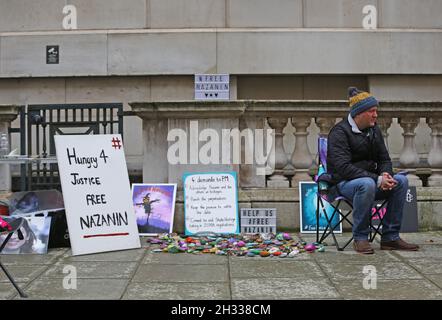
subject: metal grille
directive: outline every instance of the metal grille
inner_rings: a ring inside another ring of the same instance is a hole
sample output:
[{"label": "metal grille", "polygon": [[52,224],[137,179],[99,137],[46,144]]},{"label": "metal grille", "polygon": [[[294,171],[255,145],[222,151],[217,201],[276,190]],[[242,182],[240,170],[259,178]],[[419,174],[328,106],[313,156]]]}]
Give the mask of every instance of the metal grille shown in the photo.
[{"label": "metal grille", "polygon": [[[107,134],[118,133],[123,136],[123,107],[121,103],[102,103],[98,104],[68,104],[46,105],[29,105],[27,111],[27,132],[21,129],[21,134],[26,135],[27,143],[27,156],[39,155],[42,158],[48,158],[55,157],[56,153],[54,139],[54,135],[93,134]],[[58,165],[55,163],[38,163],[32,164],[24,165],[25,169],[22,168],[21,187],[22,190],[54,189],[61,189],[58,171]],[[22,142],[25,138],[22,136]],[[25,177],[22,175],[25,171]]]}]

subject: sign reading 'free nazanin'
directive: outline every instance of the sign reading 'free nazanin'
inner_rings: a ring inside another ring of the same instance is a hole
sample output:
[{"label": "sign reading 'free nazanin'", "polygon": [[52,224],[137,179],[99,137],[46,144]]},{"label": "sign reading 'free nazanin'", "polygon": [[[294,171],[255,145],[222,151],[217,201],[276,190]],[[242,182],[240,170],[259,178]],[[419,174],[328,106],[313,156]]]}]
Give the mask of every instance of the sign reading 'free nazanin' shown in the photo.
[{"label": "sign reading 'free nazanin'", "polygon": [[229,74],[195,74],[195,100],[229,100],[230,96],[230,89],[229,85],[230,83],[230,79]]},{"label": "sign reading 'free nazanin'", "polygon": [[122,141],[120,134],[111,135],[59,135],[54,137],[61,182],[73,255],[137,248],[140,247],[139,235],[132,203],[130,186]]}]

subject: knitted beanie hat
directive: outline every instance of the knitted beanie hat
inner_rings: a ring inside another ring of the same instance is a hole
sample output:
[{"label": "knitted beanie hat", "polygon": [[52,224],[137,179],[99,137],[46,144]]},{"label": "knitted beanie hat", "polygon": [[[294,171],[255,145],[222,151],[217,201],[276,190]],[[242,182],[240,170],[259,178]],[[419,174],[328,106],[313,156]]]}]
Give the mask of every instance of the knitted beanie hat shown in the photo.
[{"label": "knitted beanie hat", "polygon": [[348,87],[348,96],[350,109],[350,113],[353,118],[358,114],[366,111],[375,106],[378,106],[378,102],[375,97],[373,97],[370,93],[358,90],[356,87]]}]

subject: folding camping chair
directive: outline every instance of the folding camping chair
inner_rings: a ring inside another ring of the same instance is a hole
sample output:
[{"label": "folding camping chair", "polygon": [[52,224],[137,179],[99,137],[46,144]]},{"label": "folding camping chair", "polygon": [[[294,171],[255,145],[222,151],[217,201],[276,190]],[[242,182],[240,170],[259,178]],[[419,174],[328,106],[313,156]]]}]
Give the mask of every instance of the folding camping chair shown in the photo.
[{"label": "folding camping chair", "polygon": [[[336,186],[330,186],[330,180],[327,176],[327,138],[323,137],[318,137],[318,173],[315,177],[318,189],[317,196],[316,219],[316,241],[321,244],[327,237],[331,235],[338,251],[343,251],[353,239],[353,235],[343,246],[340,246],[335,234],[335,230],[343,221],[347,221],[352,228],[353,224],[348,218],[354,209],[351,201],[339,194]],[[382,225],[384,217],[381,212],[387,203],[387,200],[383,200],[382,202],[376,203],[370,218],[370,230],[369,241],[372,242],[376,235],[382,235]],[[320,224],[319,222],[321,213],[323,214],[327,224],[320,238]],[[324,200],[334,209],[330,215],[325,208]],[[336,215],[339,215],[339,222],[333,223]],[[373,222],[374,219],[379,219],[379,222],[376,226]]]},{"label": "folding camping chair", "polygon": [[12,276],[1,262],[1,253],[5,247],[12,236],[14,232],[17,232],[19,239],[23,239],[24,238],[22,233],[20,229],[22,226],[24,222],[24,218],[18,218],[7,222],[11,225],[11,230],[7,230],[0,233],[0,235],[7,235],[2,244],[1,242],[0,249],[0,266],[3,271],[6,275],[7,277],[16,289],[22,298],[27,298],[27,296],[19,287],[16,283]]}]

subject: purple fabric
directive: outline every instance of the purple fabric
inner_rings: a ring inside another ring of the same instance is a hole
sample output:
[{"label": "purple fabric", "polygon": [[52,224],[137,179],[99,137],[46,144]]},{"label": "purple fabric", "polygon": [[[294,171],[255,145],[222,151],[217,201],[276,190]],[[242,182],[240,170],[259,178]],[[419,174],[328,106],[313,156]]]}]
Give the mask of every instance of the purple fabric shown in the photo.
[{"label": "purple fabric", "polygon": [[327,138],[321,137],[318,140],[319,162],[323,165],[325,172],[327,172]]}]

